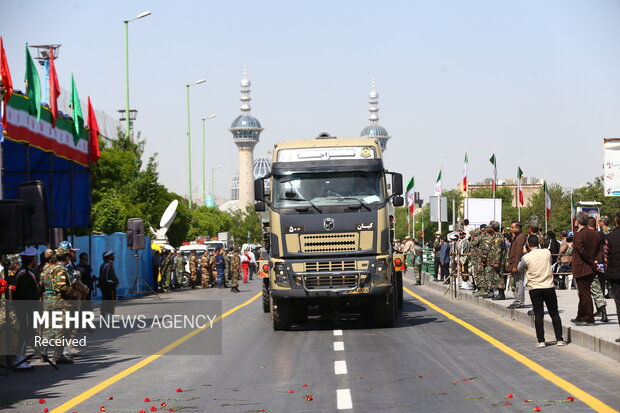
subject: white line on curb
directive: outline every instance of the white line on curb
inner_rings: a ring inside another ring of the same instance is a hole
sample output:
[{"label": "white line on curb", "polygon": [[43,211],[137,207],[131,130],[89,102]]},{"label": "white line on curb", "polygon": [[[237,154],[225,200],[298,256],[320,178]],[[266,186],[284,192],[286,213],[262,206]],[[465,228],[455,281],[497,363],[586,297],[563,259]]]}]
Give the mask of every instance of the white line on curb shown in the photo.
[{"label": "white line on curb", "polygon": [[338,410],[352,409],[352,401],[350,391],[349,389],[338,389],[337,392],[337,406]]},{"label": "white line on curb", "polygon": [[342,330],[334,330],[333,332],[334,336],[342,336],[343,334]]},{"label": "white line on curb", "polygon": [[335,361],[334,364],[335,374],[338,375],[347,374],[347,368],[346,361],[342,360],[338,360],[340,361]]},{"label": "white line on curb", "polygon": [[333,343],[334,347],[334,351],[344,351],[344,343],[340,341],[338,341]]}]

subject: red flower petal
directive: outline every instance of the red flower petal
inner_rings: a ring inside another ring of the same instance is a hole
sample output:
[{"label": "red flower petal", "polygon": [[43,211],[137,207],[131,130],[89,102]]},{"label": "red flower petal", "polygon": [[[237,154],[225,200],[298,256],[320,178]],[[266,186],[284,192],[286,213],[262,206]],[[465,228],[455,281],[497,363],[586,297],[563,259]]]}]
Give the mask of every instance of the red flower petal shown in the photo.
[{"label": "red flower petal", "polygon": [[540,406],[536,406],[534,409],[534,411],[541,411],[541,407]]},{"label": "red flower petal", "polygon": [[513,404],[509,401],[506,401],[505,404],[506,405],[510,405]]},{"label": "red flower petal", "polygon": [[13,292],[14,291],[16,290],[16,286],[15,285],[11,285],[10,288]]},{"label": "red flower petal", "polygon": [[99,411],[101,412],[105,412],[106,410],[107,409],[103,406],[100,406]]},{"label": "red flower petal", "polygon": [[166,407],[166,403],[164,402],[163,402],[159,405],[162,407]]},{"label": "red flower petal", "polygon": [[176,391],[178,393],[182,392],[184,391],[180,388],[177,388]]},{"label": "red flower petal", "polygon": [[39,404],[45,404],[46,402],[47,401],[43,398],[40,398],[39,400]]},{"label": "red flower petal", "polygon": [[48,408],[44,408],[43,411],[45,413],[49,412],[49,409]]},{"label": "red flower petal", "polygon": [[141,410],[137,413],[146,413],[146,411],[145,410]]},{"label": "red flower petal", "polygon": [[150,402],[150,398],[146,397],[145,399],[144,397],[144,402]]},{"label": "red flower petal", "polygon": [[509,398],[513,398],[514,397],[512,393],[508,393],[506,397]]},{"label": "red flower petal", "polygon": [[311,401],[313,400],[313,396],[311,395],[306,395],[305,398],[306,401]]},{"label": "red flower petal", "polygon": [[567,398],[570,402],[574,402],[574,397],[570,396]]},{"label": "red flower petal", "polygon": [[289,389],[288,391],[289,395],[291,393],[295,393],[294,389]]},{"label": "red flower petal", "polygon": [[113,396],[109,396],[108,399],[109,400],[113,400]]},{"label": "red flower petal", "polygon": [[303,387],[307,387],[310,385],[306,384],[303,384],[302,388]]},{"label": "red flower petal", "polygon": [[151,406],[150,409],[150,411],[157,411],[157,408],[155,406]]},{"label": "red flower petal", "polygon": [[532,401],[528,399],[525,399],[524,402],[527,402],[525,403]]}]

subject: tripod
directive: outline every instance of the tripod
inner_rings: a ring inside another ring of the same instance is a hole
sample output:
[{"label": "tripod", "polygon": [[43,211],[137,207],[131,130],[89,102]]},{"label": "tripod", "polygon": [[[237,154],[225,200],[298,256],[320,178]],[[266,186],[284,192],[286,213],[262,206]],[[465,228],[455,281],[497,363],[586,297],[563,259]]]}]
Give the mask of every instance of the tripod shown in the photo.
[{"label": "tripod", "polygon": [[151,292],[155,294],[159,300],[161,297],[157,293],[157,292],[150,287],[147,282],[147,286],[141,293],[141,287],[142,275],[140,269],[140,256],[139,258],[138,250],[134,250],[134,257],[136,262],[135,277],[131,288],[128,293],[131,300],[135,295],[139,295],[143,294],[147,292]]}]

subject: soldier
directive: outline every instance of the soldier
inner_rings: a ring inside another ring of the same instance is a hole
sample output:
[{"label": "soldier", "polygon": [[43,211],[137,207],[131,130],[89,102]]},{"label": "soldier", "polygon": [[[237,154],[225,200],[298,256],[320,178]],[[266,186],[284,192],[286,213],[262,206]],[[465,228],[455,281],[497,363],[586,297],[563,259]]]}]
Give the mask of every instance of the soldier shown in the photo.
[{"label": "soldier", "polygon": [[469,240],[466,237],[467,234],[463,231],[460,231],[459,236],[460,237],[457,243],[457,248],[459,264],[461,268],[461,274],[463,282],[462,288],[467,289],[472,289],[471,285],[469,281],[469,256],[471,248]]},{"label": "soldier", "polygon": [[238,288],[239,277],[240,275],[241,263],[239,251],[239,247],[235,247],[231,260],[231,267],[230,271],[231,275],[231,292],[236,292],[236,293],[240,292]]},{"label": "soldier", "polygon": [[[70,251],[65,247],[59,247],[56,251],[57,262],[46,267],[41,275],[41,279],[43,286],[43,291],[45,302],[44,307],[46,311],[62,311],[61,316],[61,324],[64,324],[64,313],[69,307],[70,292],[71,288],[68,274],[65,266],[69,261]],[[64,345],[54,346],[53,358],[56,364],[73,364],[72,357],[63,354]],[[53,340],[65,338],[65,329],[45,329],[44,334],[45,338]]]},{"label": "soldier", "polygon": [[181,278],[184,276],[185,272],[185,260],[183,256],[182,252],[178,251],[174,259],[174,268],[176,275],[176,280],[175,284],[178,286],[182,285],[181,284]]},{"label": "soldier", "polygon": [[215,281],[217,276],[216,259],[215,261],[216,255],[217,250],[215,250],[211,252],[208,263],[209,283],[209,284],[211,288],[215,288]]},{"label": "soldier", "polygon": [[171,288],[171,278],[173,262],[172,263],[171,253],[168,249],[163,251],[163,256],[161,264],[161,272],[162,276],[161,285],[165,293]]},{"label": "soldier", "polygon": [[201,284],[203,289],[205,288],[209,288],[210,277],[209,274],[210,272],[208,268],[209,258],[209,252],[207,249],[202,255],[200,259]]},{"label": "soldier", "polygon": [[196,288],[197,274],[198,266],[198,262],[195,251],[191,251],[189,258],[190,281],[191,288],[194,289]]},{"label": "soldier", "polygon": [[[488,228],[489,239],[486,244],[487,248],[485,268],[487,283],[490,288],[490,291],[485,298],[491,298],[494,300],[502,300],[506,299],[504,292],[506,287],[503,272],[505,253],[505,244],[503,235],[499,232],[500,226],[499,222],[495,221],[491,221]],[[498,295],[494,297],[492,288],[498,289]]]},{"label": "soldier", "polygon": [[423,250],[421,246],[421,241],[418,243],[414,243],[413,252],[413,267],[415,279],[415,285],[421,285],[421,278],[422,258]]}]

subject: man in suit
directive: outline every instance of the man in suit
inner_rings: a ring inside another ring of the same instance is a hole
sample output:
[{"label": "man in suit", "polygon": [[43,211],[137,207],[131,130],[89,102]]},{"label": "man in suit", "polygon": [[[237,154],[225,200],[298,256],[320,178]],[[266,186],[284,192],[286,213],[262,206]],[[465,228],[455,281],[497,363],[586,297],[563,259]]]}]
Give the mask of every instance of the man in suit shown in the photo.
[{"label": "man in suit", "polygon": [[508,254],[509,268],[515,287],[514,302],[506,308],[521,308],[525,307],[525,298],[524,275],[524,271],[518,271],[518,265],[523,255],[527,237],[526,235],[522,233],[522,224],[518,221],[513,221],[510,227],[510,231],[512,238]]},{"label": "man in suit", "polygon": [[576,281],[578,292],[579,300],[577,317],[570,321],[576,325],[586,325],[590,326],[595,325],[594,312],[590,288],[593,280],[598,269],[599,256],[601,251],[601,241],[600,237],[596,231],[588,227],[588,216],[585,212],[581,211],[576,214],[577,230],[574,235],[572,262],[573,275]]},{"label": "man in suit", "polygon": [[[615,219],[616,228],[605,236],[608,248],[607,265],[607,269],[605,273],[605,278],[610,284],[612,295],[616,305],[617,313],[620,313],[620,212],[616,214]],[[614,341],[620,342],[620,338],[618,338]]]}]

